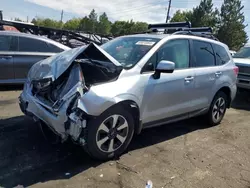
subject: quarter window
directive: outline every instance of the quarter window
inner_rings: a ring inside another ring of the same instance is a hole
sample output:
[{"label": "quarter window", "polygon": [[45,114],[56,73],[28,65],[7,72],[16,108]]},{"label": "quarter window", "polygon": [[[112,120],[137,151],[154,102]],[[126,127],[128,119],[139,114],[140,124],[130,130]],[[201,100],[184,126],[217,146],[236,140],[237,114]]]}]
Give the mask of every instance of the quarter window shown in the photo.
[{"label": "quarter window", "polygon": [[187,40],[177,39],[179,40],[173,40],[169,41],[160,48],[149,60],[145,66],[142,72],[153,71],[155,70],[155,68],[160,61],[163,60],[171,61],[175,63],[175,68],[178,69],[184,69],[189,67],[189,58],[190,60],[189,53],[189,41]]},{"label": "quarter window", "polygon": [[215,53],[216,57],[216,61],[217,65],[223,65],[229,61],[230,59],[230,58],[227,52],[224,47],[221,46],[216,44],[213,44],[213,46]]},{"label": "quarter window", "polygon": [[47,43],[49,47],[50,51],[50,52],[57,53],[64,51],[64,50],[52,44],[48,43]]},{"label": "quarter window", "polygon": [[36,40],[31,38],[23,37],[19,37],[19,51],[24,52],[50,52],[49,48],[46,42],[40,40]]},{"label": "quarter window", "polygon": [[195,58],[196,67],[202,67],[215,66],[215,57],[214,52],[210,43],[201,41],[193,41],[193,46]]}]

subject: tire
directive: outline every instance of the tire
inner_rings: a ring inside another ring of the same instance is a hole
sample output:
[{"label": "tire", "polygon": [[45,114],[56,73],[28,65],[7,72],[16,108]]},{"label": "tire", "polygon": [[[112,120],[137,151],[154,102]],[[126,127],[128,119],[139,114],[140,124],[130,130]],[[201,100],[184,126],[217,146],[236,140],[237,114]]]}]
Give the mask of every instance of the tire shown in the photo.
[{"label": "tire", "polygon": [[215,95],[215,96],[210,106],[210,108],[207,114],[206,115],[208,122],[210,126],[215,126],[219,124],[220,124],[223,119],[226,112],[226,111],[228,104],[228,97],[224,92],[220,91]]},{"label": "tire", "polygon": [[[116,106],[109,109],[102,114],[98,117],[89,121],[87,125],[87,130],[84,136],[86,140],[85,150],[89,153],[90,156],[96,159],[105,161],[113,158],[118,157],[126,150],[128,146],[131,141],[134,134],[134,120],[130,112],[126,111],[125,109],[120,106]],[[116,124],[112,124],[117,118]],[[113,147],[111,146],[113,142]]]}]

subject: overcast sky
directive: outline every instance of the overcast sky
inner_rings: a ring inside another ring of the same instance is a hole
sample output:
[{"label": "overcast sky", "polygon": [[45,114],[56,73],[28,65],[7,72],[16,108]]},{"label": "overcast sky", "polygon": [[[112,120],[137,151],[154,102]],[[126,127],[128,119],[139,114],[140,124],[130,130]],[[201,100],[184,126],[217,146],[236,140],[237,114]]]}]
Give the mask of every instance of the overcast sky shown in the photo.
[{"label": "overcast sky", "polygon": [[[103,12],[106,12],[108,16],[111,21],[120,20],[128,20],[132,19],[135,21],[144,21],[150,23],[155,23],[164,22],[166,18],[167,7],[168,5],[168,0],[1,0],[1,8],[3,11],[4,19],[9,19],[17,17],[26,20],[28,16],[29,21],[36,16],[43,17],[48,17],[54,19],[60,20],[61,10],[64,10],[64,21],[65,21],[74,17],[81,17],[89,14],[89,12],[94,8],[99,15]],[[177,10],[180,9],[184,10],[193,8],[199,4],[200,0],[172,0],[171,15]],[[250,0],[242,0],[242,4],[246,7],[244,9],[246,20],[246,24],[249,25],[246,30],[250,38]],[[223,1],[224,0],[213,0],[214,6],[220,7]]]}]

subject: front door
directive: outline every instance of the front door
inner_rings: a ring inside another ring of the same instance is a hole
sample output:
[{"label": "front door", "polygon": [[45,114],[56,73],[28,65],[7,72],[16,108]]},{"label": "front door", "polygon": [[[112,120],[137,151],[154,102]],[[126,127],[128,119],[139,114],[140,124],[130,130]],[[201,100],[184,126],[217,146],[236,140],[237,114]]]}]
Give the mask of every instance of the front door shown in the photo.
[{"label": "front door", "polygon": [[[142,104],[143,104],[142,111],[143,109],[142,115],[143,123],[149,124],[151,123],[153,124],[158,122],[167,120],[173,118],[178,118],[178,116],[188,116],[188,114],[192,108],[193,93],[194,83],[194,71],[190,67],[189,58],[190,60],[189,40],[183,39],[175,39],[167,42],[155,53],[145,66],[149,68],[143,69],[142,77],[146,77],[148,80],[146,88],[144,94]],[[173,73],[162,73],[160,79],[154,79],[152,76],[153,72],[149,67],[155,67],[157,63],[152,66],[153,62],[158,62],[162,60],[166,60],[171,61],[175,63],[175,69]]]}]

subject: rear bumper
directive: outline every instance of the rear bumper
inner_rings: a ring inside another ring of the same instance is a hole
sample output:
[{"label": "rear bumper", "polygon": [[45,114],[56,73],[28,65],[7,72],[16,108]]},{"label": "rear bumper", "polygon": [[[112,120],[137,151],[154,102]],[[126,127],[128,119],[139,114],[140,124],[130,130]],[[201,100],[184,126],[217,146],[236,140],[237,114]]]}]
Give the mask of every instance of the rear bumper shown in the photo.
[{"label": "rear bumper", "polygon": [[244,76],[244,77],[240,75],[239,75],[237,79],[237,86],[238,88],[249,89],[250,91],[250,77],[248,77]]},{"label": "rear bumper", "polygon": [[[231,92],[231,102],[232,104],[232,101],[236,98],[237,90],[237,86],[238,85],[234,84],[230,86]],[[231,104],[229,105],[231,106]]]}]

